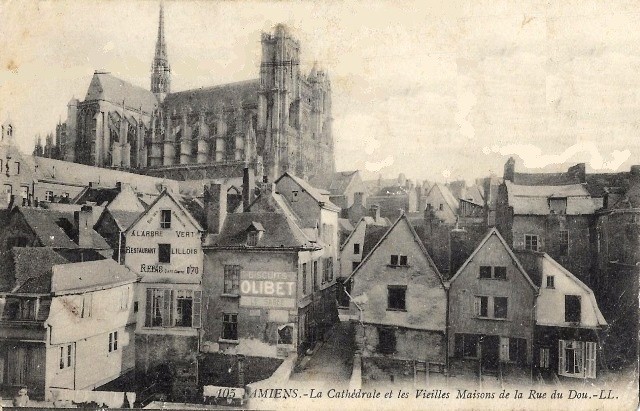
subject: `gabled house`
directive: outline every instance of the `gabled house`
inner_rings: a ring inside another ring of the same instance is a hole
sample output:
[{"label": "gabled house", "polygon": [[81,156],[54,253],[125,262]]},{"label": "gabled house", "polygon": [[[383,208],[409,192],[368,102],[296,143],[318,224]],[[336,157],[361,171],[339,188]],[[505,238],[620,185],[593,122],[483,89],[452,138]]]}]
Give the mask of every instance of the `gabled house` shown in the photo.
[{"label": "gabled house", "polygon": [[457,219],[459,204],[458,200],[454,196],[446,185],[436,183],[431,188],[426,196],[426,210],[432,212],[436,218],[445,223],[454,225]]},{"label": "gabled house", "polygon": [[355,327],[356,343],[362,355],[363,367],[375,366],[392,375],[400,376],[407,372],[406,364],[429,363],[443,370],[446,362],[446,320],[447,300],[445,284],[407,217],[403,213],[387,230],[346,281],[352,281],[351,302],[350,310]]},{"label": "gabled house", "polygon": [[515,253],[539,288],[535,309],[536,325],[534,341],[533,364],[543,374],[551,372],[560,376],[576,378],[596,378],[600,335],[607,323],[598,306],[593,291],[575,276],[544,252],[520,251]]},{"label": "gabled house", "polygon": [[349,295],[351,291],[351,282],[344,282],[372,249],[391,224],[387,218],[380,217],[379,209],[377,205],[372,205],[370,211],[370,215],[362,217],[352,232],[342,244],[340,248],[337,299],[339,308],[349,308]]},{"label": "gabled house", "polygon": [[202,242],[203,229],[183,206],[172,190],[164,190],[128,227],[121,235],[121,261],[141,278],[137,288],[135,304],[137,308],[136,349],[136,370],[147,376],[165,372],[170,363],[175,368],[185,369],[189,379],[196,380],[194,357],[198,350],[199,332],[201,321],[203,259]]},{"label": "gabled house", "polygon": [[309,238],[282,195],[272,191],[263,190],[259,197],[243,212],[226,214],[225,188],[221,185],[215,184],[205,191],[205,208],[207,212],[208,237],[204,246],[205,256],[205,274],[203,278],[206,311],[204,318],[201,348],[205,353],[240,354],[263,357],[282,358],[292,353],[300,354],[314,345],[321,332],[336,321],[335,295],[326,293],[326,286],[334,282],[332,260],[326,257],[323,242],[315,237]]},{"label": "gabled house", "polygon": [[512,369],[523,369],[532,362],[532,345],[534,340],[535,306],[538,289],[496,228],[492,228],[452,278],[449,283],[449,352],[451,367],[454,373],[460,370],[479,370],[483,373],[500,371],[506,373]]},{"label": "gabled house", "polygon": [[342,171],[331,174],[314,176],[308,181],[312,186],[326,189],[329,193],[329,198],[331,202],[341,208],[345,214],[341,216],[346,218],[346,212],[354,203],[356,196],[360,196],[364,204],[366,203],[367,188],[360,175],[360,170],[353,170],[351,171]]},{"label": "gabled house", "polygon": [[[0,385],[14,390],[21,386],[28,386],[31,397],[51,400],[50,388],[61,388],[75,390],[91,390],[115,379],[134,368],[134,351],[133,336],[135,317],[133,313],[134,283],[138,279],[131,271],[109,259],[95,261],[72,263],[63,260],[50,248],[21,248],[16,264],[19,280],[10,292],[0,293],[0,333],[3,337],[0,343]],[[19,260],[28,260],[31,264],[38,263],[38,270],[35,274],[28,265],[24,264]]]}]

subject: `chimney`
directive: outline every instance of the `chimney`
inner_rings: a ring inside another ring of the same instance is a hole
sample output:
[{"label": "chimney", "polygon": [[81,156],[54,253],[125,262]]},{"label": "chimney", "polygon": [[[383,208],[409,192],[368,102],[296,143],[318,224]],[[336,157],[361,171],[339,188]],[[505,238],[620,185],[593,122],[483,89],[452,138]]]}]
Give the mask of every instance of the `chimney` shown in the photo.
[{"label": "chimney", "polygon": [[115,186],[118,192],[121,192],[122,190],[122,182],[118,181],[117,183],[116,181],[116,186]]},{"label": "chimney", "polygon": [[372,204],[369,209],[369,216],[373,218],[376,222],[380,220],[380,208],[378,204]]},{"label": "chimney", "polygon": [[226,218],[227,212],[227,201],[226,192],[222,184],[211,184],[210,187],[204,186],[204,204],[206,216],[207,230],[209,234],[219,234]]},{"label": "chimney", "polygon": [[74,212],[75,225],[77,229],[77,243],[80,248],[93,248],[92,235],[93,228],[92,213],[92,207],[86,205],[82,206],[81,210]]},{"label": "chimney", "polygon": [[515,167],[515,161],[513,157],[510,157],[505,164],[504,169],[504,174],[503,176],[504,180],[508,180],[512,182],[514,181]]},{"label": "chimney", "polygon": [[247,212],[251,203],[252,197],[251,193],[252,193],[255,183],[252,178],[252,174],[247,166],[243,170],[242,198],[243,206],[243,212]]},{"label": "chimney", "polygon": [[632,165],[630,168],[630,174],[634,176],[640,176],[640,165]]},{"label": "chimney", "polygon": [[568,173],[572,175],[578,179],[580,183],[585,183],[586,181],[586,176],[585,163],[578,163],[568,169]]},{"label": "chimney", "polygon": [[362,192],[356,192],[355,191],[354,196],[353,206],[359,206],[364,207],[364,193]]}]

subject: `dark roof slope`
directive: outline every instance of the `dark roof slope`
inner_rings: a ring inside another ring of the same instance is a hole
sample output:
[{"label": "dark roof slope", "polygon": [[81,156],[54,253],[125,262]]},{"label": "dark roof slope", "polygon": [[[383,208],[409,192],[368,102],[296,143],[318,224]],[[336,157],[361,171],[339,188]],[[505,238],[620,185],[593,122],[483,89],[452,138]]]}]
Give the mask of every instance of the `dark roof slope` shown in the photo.
[{"label": "dark roof slope", "polygon": [[541,285],[543,275],[542,274],[541,257],[544,253],[540,252],[525,250],[514,250],[514,253],[529,276],[536,286],[540,287]]},{"label": "dark roof slope", "polygon": [[14,266],[14,282],[11,288],[20,287],[30,279],[39,277],[46,274],[50,274],[53,265],[70,263],[69,261],[57,253],[53,248],[47,247],[14,247],[12,250]]},{"label": "dark roof slope", "polygon": [[371,225],[367,225],[365,229],[365,233],[363,245],[362,250],[362,258],[364,259],[371,251],[374,247],[384,235],[391,227],[385,226]]},{"label": "dark roof slope", "polygon": [[215,243],[221,246],[246,246],[248,229],[258,223],[262,225],[264,231],[256,246],[250,248],[270,247],[285,248],[315,248],[317,246],[309,241],[304,234],[287,215],[281,213],[247,212],[245,213],[233,213],[228,215],[222,230]]},{"label": "dark roof slope", "polygon": [[163,107],[170,110],[173,108],[181,108],[189,106],[194,107],[208,107],[212,109],[218,104],[230,107],[238,101],[252,105],[257,105],[259,87],[260,83],[259,78],[245,81],[203,88],[187,90],[168,94],[163,102]]},{"label": "dark roof slope", "polygon": [[622,172],[618,173],[601,173],[587,174],[586,176],[587,186],[586,186],[591,196],[598,197],[604,197],[607,192],[614,188],[619,188],[625,191],[632,185],[632,175],[628,172]]},{"label": "dark roof slope", "polygon": [[541,185],[548,186],[559,185],[580,184],[581,182],[579,177],[575,174],[564,172],[558,173],[514,173],[513,183],[520,185]]},{"label": "dark roof slope", "polygon": [[120,192],[117,188],[106,188],[88,187],[72,200],[72,204],[82,204],[93,203],[97,205],[105,205],[111,203]]}]

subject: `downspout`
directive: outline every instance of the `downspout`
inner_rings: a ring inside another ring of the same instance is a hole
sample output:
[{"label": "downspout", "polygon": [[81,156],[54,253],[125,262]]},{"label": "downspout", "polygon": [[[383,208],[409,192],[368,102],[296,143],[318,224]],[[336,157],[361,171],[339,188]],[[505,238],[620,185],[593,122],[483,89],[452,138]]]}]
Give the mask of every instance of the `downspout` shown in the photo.
[{"label": "downspout", "polygon": [[122,235],[122,231],[119,230],[118,233],[118,264],[122,264],[121,261],[121,245]]},{"label": "downspout", "polygon": [[446,305],[445,320],[445,370],[446,374],[445,375],[447,381],[449,377],[449,339],[450,321],[449,319],[450,313],[449,314],[450,305],[449,301],[450,297],[450,288],[449,284],[445,284]]}]

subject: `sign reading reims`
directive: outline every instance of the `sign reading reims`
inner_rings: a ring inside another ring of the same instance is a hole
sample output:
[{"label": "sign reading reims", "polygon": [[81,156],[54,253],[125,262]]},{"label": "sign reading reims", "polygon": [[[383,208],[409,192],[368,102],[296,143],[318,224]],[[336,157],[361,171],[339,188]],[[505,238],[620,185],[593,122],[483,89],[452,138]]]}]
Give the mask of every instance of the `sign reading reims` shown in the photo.
[{"label": "sign reading reims", "polygon": [[296,272],[278,272],[256,271],[242,271],[240,277],[240,305],[248,307],[281,308],[295,308],[296,300]]}]

